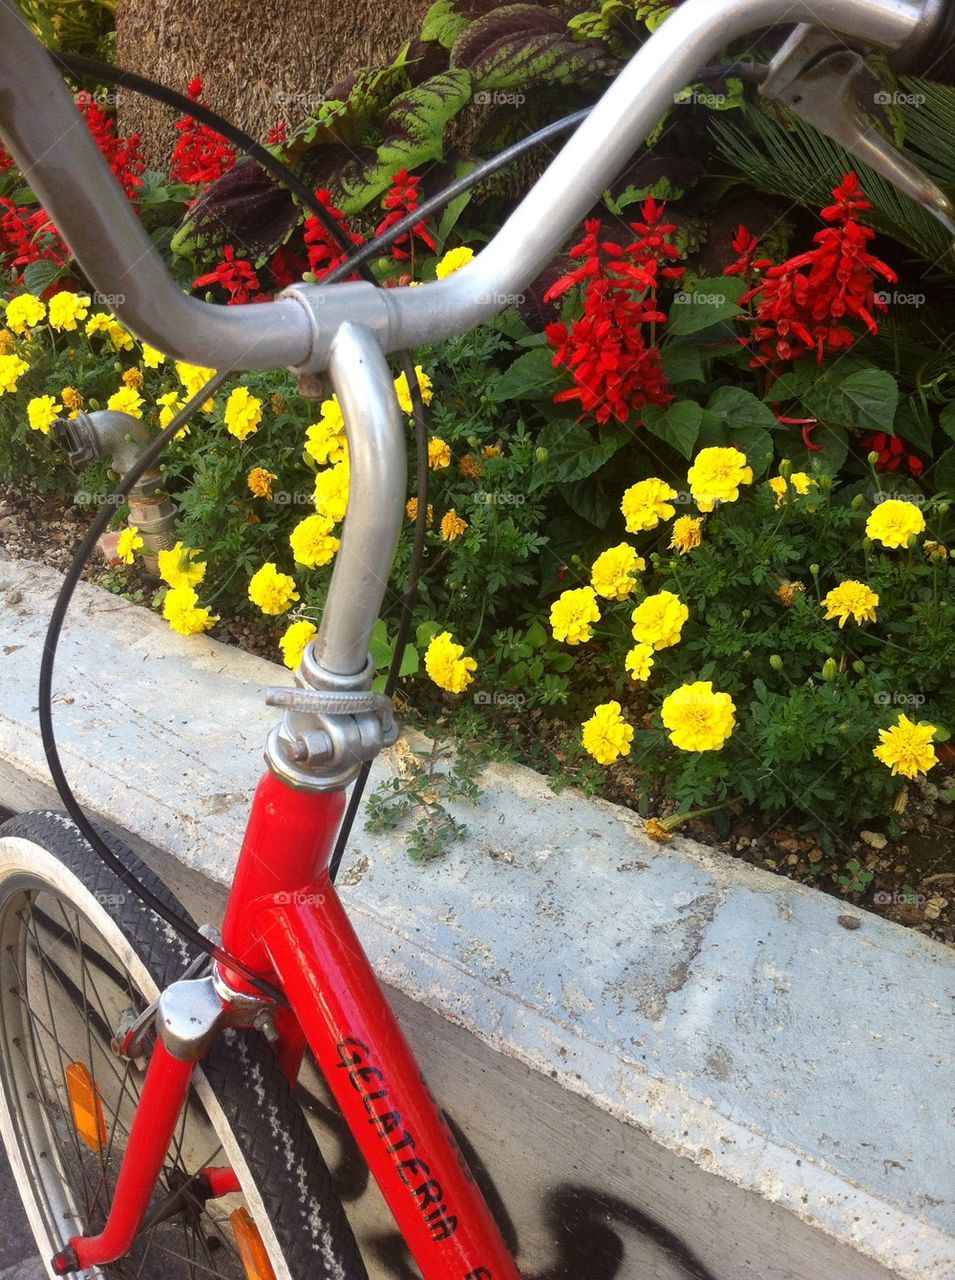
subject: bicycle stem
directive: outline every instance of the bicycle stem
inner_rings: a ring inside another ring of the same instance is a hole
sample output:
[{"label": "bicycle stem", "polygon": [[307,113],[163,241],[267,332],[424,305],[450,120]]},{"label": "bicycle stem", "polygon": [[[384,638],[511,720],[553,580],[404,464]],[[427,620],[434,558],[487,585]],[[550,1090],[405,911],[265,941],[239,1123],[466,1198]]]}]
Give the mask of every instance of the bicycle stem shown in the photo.
[{"label": "bicycle stem", "polygon": [[294,286],[269,305],[220,306],[189,297],[179,289],[129,206],[47,54],[8,0],[0,0],[0,132],[24,175],[69,244],[88,279],[103,295],[119,295],[113,310],[134,333],[170,355],[209,367],[243,369],[289,366],[314,372],[327,368],[337,330],[346,322],[369,327],[385,352],[434,343],[468,329],[502,309],[539,273],[673,103],[674,96],[727,44],[753,30],[779,23],[809,22],[904,57],[928,44],[946,17],[945,0],[686,0],[634,56],[498,233],[468,266],[443,281],[384,291],[366,283]]}]

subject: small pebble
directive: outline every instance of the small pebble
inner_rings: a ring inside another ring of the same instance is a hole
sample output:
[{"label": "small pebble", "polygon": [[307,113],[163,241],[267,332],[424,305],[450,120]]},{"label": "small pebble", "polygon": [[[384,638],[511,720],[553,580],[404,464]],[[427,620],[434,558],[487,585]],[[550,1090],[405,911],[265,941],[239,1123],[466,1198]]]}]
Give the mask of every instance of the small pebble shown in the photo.
[{"label": "small pebble", "polygon": [[884,834],[877,832],[864,830],[860,832],[860,839],[865,843],[871,847],[878,850],[885,848],[888,842],[887,838]]},{"label": "small pebble", "polygon": [[837,923],[847,930],[856,930],[860,928],[862,923],[861,918],[848,914],[840,914],[837,918]]}]

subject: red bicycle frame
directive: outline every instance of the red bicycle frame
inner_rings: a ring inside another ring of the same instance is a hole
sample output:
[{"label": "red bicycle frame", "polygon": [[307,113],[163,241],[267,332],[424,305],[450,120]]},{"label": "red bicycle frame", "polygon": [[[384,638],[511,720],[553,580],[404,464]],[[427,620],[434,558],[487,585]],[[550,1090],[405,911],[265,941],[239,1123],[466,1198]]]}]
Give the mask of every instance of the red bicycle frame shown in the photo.
[{"label": "red bicycle frame", "polygon": [[[224,919],[223,944],[228,952],[283,989],[291,1007],[277,1012],[277,1057],[285,1073],[294,1080],[307,1042],[425,1280],[520,1280],[520,1275],[448,1125],[432,1095],[368,961],[327,872],[344,805],[344,791],[310,793],[293,789],[267,773],[257,789]],[[190,1084],[192,1064],[176,1062],[158,1041],[149,1066],[106,1226],[100,1236],[75,1238],[54,1263],[59,1272],[109,1263],[128,1251],[140,1227]],[[213,1195],[236,1189],[233,1178],[216,1169],[208,1180]],[[223,972],[224,979],[238,991],[251,989],[237,973]]]}]

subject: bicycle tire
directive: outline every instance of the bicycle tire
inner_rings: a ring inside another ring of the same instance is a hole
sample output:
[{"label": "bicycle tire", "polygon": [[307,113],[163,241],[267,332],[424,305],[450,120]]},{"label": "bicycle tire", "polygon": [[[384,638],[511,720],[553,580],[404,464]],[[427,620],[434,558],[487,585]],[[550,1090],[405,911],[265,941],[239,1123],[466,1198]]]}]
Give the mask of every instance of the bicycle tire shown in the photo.
[{"label": "bicycle tire", "polygon": [[[119,881],[95,854],[66,814],[45,811],[17,815],[0,826],[0,974],[9,980],[11,941],[27,930],[17,947],[30,945],[33,971],[43,975],[51,1028],[28,1006],[26,982],[19,994],[4,980],[0,1007],[0,1128],[42,1259],[52,1277],[50,1259],[78,1229],[58,1228],[65,1196],[76,1210],[79,1193],[68,1183],[63,1146],[49,1131],[66,1129],[67,1112],[61,1101],[55,1115],[38,1048],[55,1045],[62,1061],[60,1030],[80,989],[69,966],[71,944],[82,973],[84,1023],[101,1034],[115,1003],[134,994],[142,1007],[181,973],[192,957],[185,943]],[[367,1280],[367,1272],[318,1145],[266,1041],[255,1031],[224,1032],[198,1071],[182,1121],[176,1161],[183,1164],[186,1126],[209,1127],[239,1179],[245,1202],[278,1280]],[[186,1257],[186,1277],[244,1275],[234,1246],[219,1238],[224,1224],[217,1222],[213,1234],[201,1242],[207,1255],[201,1263]],[[82,1274],[116,1280],[129,1275],[168,1280],[174,1267],[160,1248],[151,1267],[138,1270],[139,1255]],[[182,906],[154,874],[110,833],[102,836],[150,889],[178,911]],[[56,949],[44,952],[39,931],[49,934],[52,909],[60,910],[72,940],[57,919]],[[112,1139],[104,1161],[98,1149],[109,1203]],[[116,1134],[127,1087],[124,1083],[110,1117]],[[70,1134],[79,1154],[74,1162],[86,1188],[86,1153]],[[208,1206],[190,1207],[181,1217],[200,1215],[203,1232]],[[173,1188],[172,1174],[183,1175],[174,1165],[165,1171],[166,1190]],[[29,1017],[30,1054],[20,1048]],[[23,1089],[34,1067],[33,1093]],[[97,1056],[90,1047],[90,1063],[100,1064],[104,1051]],[[93,1200],[101,1228],[104,1209]],[[235,1204],[236,1195],[211,1206]],[[105,1080],[106,1065],[94,1065]],[[43,994],[38,983],[31,995]]]}]

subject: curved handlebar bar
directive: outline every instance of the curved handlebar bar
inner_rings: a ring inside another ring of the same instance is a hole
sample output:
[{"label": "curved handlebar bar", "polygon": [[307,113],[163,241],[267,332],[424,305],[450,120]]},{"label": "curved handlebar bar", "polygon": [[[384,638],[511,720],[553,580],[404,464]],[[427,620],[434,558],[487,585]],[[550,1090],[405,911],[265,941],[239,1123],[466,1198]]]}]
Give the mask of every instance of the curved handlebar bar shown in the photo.
[{"label": "curved handlebar bar", "polygon": [[116,300],[113,310],[134,333],[171,356],[218,369],[258,369],[287,366],[310,371],[325,370],[336,331],[347,321],[368,327],[386,352],[436,342],[466,330],[504,308],[546,265],[694,75],[731,41],[756,29],[782,22],[822,25],[868,45],[905,55],[926,45],[945,16],[947,0],[686,0],[639,50],[490,243],[467,266],[446,279],[416,288],[379,289],[368,283],[295,285],[268,305],[217,305],[191,298],[178,287],[127,202],[47,54],[8,0],[0,0],[0,133],[23,174],[55,222],[94,288]]}]

